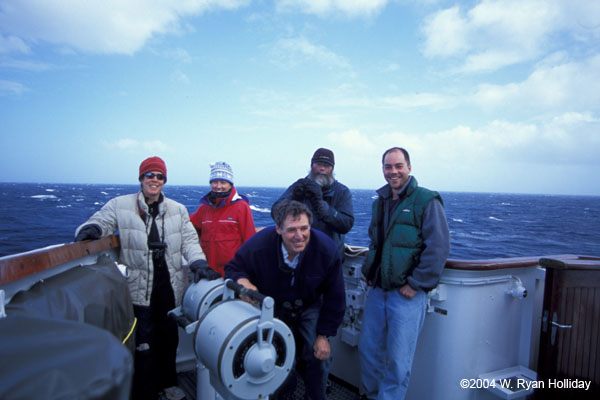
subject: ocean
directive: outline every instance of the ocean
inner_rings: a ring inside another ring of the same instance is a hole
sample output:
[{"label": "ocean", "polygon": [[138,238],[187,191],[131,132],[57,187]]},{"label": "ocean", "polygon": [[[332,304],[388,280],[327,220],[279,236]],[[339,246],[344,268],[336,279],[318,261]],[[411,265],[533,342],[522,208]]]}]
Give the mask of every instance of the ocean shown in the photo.
[{"label": "ocean", "polygon": [[[444,200],[451,236],[451,259],[476,259],[570,254],[600,256],[600,196],[572,196],[481,193],[440,192]],[[72,242],[76,227],[86,220],[114,196],[136,192],[140,186],[132,185],[2,183],[0,191],[0,257],[61,243]],[[371,217],[371,205],[376,195],[374,190],[352,190],[355,219],[354,227],[346,236],[346,243],[359,246],[369,246],[368,228]],[[270,215],[271,206],[286,188],[240,187],[237,191],[249,197],[256,227],[273,225]],[[191,214],[197,209],[201,197],[209,190],[208,186],[174,186],[166,184],[164,191],[166,196],[184,204]]]}]

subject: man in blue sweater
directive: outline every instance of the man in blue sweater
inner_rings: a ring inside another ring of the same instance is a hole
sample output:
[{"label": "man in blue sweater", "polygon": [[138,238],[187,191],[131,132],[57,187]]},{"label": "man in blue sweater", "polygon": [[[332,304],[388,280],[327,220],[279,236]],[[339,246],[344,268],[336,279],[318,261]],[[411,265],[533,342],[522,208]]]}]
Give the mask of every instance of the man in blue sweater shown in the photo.
[{"label": "man in blue sweater", "polygon": [[[279,203],[273,214],[277,226],[263,229],[250,238],[236,253],[234,257],[225,267],[225,278],[229,278],[246,287],[271,297],[275,300],[275,316],[288,325],[293,332],[296,343],[296,368],[304,380],[306,389],[305,398],[313,400],[320,400],[325,398],[323,383],[323,361],[328,359],[331,352],[328,337],[335,336],[344,316],[345,306],[345,295],[340,256],[335,242],[322,232],[311,229],[312,215],[306,206],[298,201],[286,199]],[[293,390],[296,372],[294,371],[289,382],[283,388],[284,392]]]}]

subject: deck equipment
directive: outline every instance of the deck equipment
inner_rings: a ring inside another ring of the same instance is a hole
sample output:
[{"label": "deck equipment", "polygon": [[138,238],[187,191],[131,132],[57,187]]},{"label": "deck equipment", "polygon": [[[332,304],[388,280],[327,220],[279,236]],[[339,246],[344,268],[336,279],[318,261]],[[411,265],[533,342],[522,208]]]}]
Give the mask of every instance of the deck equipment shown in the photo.
[{"label": "deck equipment", "polygon": [[[295,354],[295,346],[292,332],[284,323],[274,317],[274,300],[255,291],[246,289],[231,280],[218,279],[212,281],[202,280],[190,286],[184,295],[182,306],[170,312],[178,318],[179,325],[185,326],[185,332],[193,335],[193,346],[197,361],[197,400],[215,400],[215,391],[223,398],[229,400],[267,399],[285,380],[292,368]],[[257,301],[256,305],[235,298],[236,294]]]}]

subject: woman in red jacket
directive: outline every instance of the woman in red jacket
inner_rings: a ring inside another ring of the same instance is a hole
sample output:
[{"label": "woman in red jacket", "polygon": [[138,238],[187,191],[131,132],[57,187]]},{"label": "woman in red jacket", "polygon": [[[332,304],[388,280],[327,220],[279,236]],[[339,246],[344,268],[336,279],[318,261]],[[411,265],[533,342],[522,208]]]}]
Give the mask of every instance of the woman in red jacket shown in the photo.
[{"label": "woman in red jacket", "polygon": [[238,193],[234,186],[232,169],[226,162],[218,162],[210,165],[211,169],[210,178],[211,191],[202,198],[200,207],[190,218],[200,237],[201,246],[206,256],[209,266],[223,276],[224,272],[224,266],[234,255],[238,248],[254,234],[255,230],[252,213],[249,207],[249,201],[247,197]]}]

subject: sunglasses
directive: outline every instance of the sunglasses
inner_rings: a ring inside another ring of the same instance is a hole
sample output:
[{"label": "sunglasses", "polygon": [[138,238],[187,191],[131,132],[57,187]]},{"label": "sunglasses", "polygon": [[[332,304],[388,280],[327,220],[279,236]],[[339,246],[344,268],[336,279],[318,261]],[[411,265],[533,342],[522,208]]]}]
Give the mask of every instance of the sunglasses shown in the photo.
[{"label": "sunglasses", "polygon": [[166,177],[165,175],[161,173],[155,174],[151,172],[146,172],[148,173],[143,174],[144,177],[150,179],[154,179],[152,178],[157,177],[158,180],[164,181]]}]

